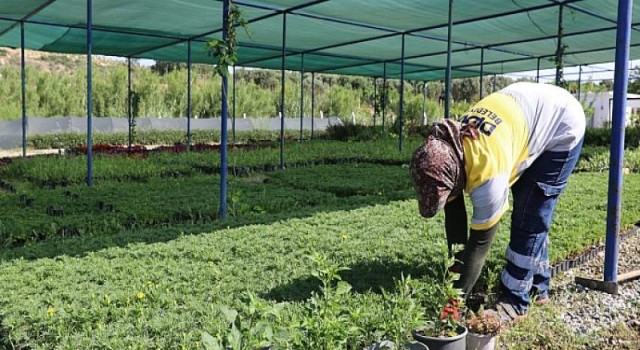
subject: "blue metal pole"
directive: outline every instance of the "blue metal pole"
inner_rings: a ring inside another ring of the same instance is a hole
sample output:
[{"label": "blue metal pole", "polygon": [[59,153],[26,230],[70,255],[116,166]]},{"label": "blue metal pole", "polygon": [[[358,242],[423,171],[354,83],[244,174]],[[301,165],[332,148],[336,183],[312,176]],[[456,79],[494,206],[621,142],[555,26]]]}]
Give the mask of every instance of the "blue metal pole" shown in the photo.
[{"label": "blue metal pole", "polygon": [[401,59],[400,82],[399,117],[399,150],[402,151],[403,147],[403,126],[404,104],[404,69],[405,57],[404,59],[405,53],[405,36],[404,32],[402,36],[401,53]]},{"label": "blue metal pole", "polygon": [[[222,75],[222,99],[221,128],[221,149],[220,147],[221,157],[220,172],[221,176],[220,183],[220,203],[219,216],[224,219],[227,215],[227,171],[228,173],[227,164],[227,129],[228,107],[227,95],[228,82],[227,75]],[[228,41],[228,32],[229,28],[228,23],[228,19],[230,7],[229,0],[223,0],[223,41]]]},{"label": "blue metal pole", "polygon": [[232,110],[232,141],[234,145],[236,141],[236,86],[237,82],[236,73],[236,67],[234,64],[233,69],[233,84],[232,97],[233,101]]},{"label": "blue metal pole", "polygon": [[581,81],[582,69],[582,65],[579,65],[579,73],[578,82],[577,97],[580,102],[581,96]]},{"label": "blue metal pole", "polygon": [[128,128],[128,150],[131,151],[132,141],[132,91],[131,86],[132,82],[131,69],[131,59],[129,56],[127,59],[127,70],[128,68],[127,77],[127,106]]},{"label": "blue metal pole", "polygon": [[482,99],[483,97],[483,79],[484,59],[484,47],[482,47],[481,50],[481,61],[480,70],[479,93],[479,98]]},{"label": "blue metal pole", "polygon": [[281,128],[280,133],[280,169],[285,169],[284,154],[284,129],[285,107],[284,105],[285,101],[285,81],[286,47],[286,13],[287,12],[283,13],[282,34],[282,46],[281,69],[281,87],[280,110],[281,116],[280,124]]},{"label": "blue metal pole", "polygon": [[312,79],[311,86],[311,139],[313,139],[314,133],[314,128],[315,108],[315,72],[312,72],[311,81]]},{"label": "blue metal pole", "polygon": [[382,132],[384,136],[385,134],[385,124],[386,110],[387,88],[387,77],[386,62],[384,62],[383,65],[383,85],[382,90],[383,88],[382,95]]},{"label": "blue metal pole", "polygon": [[374,81],[373,79],[374,85],[374,107],[373,120],[373,124],[374,128],[376,126],[377,108],[378,104],[377,103],[377,78],[374,77]]},{"label": "blue metal pole", "polygon": [[304,54],[302,54],[301,57],[301,63],[300,82],[301,86],[300,97],[300,141],[302,141],[303,137],[303,127],[304,105]]},{"label": "blue metal pole", "polygon": [[24,22],[20,22],[21,46],[21,88],[22,110],[22,145],[23,157],[26,157],[26,146],[27,140],[26,136],[27,130],[26,105],[26,85],[25,62],[25,53]]},{"label": "blue metal pole", "polygon": [[92,0],[87,0],[87,31],[86,35],[87,55],[87,183],[88,187],[92,187],[93,181],[92,147]]},{"label": "blue metal pole", "polygon": [[613,100],[613,114],[608,195],[607,222],[604,277],[604,282],[617,282],[618,268],[618,253],[621,206],[622,182],[622,170],[624,155],[624,137],[626,102],[628,78],[628,68],[630,37],[630,27],[632,12],[632,0],[618,0],[618,23],[616,39],[616,47]]},{"label": "blue metal pole", "polygon": [[192,91],[191,82],[192,63],[191,44],[191,40],[188,40],[187,51],[187,148],[190,152],[191,146],[191,128],[192,102],[191,95]]},{"label": "blue metal pole", "polygon": [[450,118],[450,105],[451,83],[451,71],[452,39],[452,12],[453,0],[449,0],[448,17],[447,47],[447,65],[445,73],[445,102],[444,100],[445,108],[445,118]]},{"label": "blue metal pole", "polygon": [[427,96],[428,90],[428,85],[425,81],[424,83],[423,86],[423,114],[422,116],[424,120],[424,124],[423,122],[422,125],[426,125],[426,118],[427,120],[426,111]]},{"label": "blue metal pole", "polygon": [[563,75],[563,61],[564,49],[562,45],[563,27],[563,6],[561,2],[559,5],[558,29],[557,36],[556,65],[556,69],[555,86],[561,86]]}]

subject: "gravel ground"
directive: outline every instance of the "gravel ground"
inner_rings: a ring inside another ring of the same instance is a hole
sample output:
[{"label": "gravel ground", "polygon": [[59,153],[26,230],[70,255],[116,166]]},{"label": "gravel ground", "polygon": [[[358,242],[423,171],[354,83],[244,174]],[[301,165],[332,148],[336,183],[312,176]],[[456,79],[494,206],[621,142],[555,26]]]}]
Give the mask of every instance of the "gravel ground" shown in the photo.
[{"label": "gravel ground", "polygon": [[[603,280],[604,260],[604,252],[600,252],[594,260],[574,268],[554,278],[551,289],[552,297],[556,305],[563,308],[561,316],[566,325],[577,334],[587,334],[600,331],[611,331],[616,324],[625,323],[630,329],[640,333],[640,279],[631,280],[619,284],[619,295],[614,295],[584,287],[575,283],[575,276],[599,280]],[[640,228],[635,226],[620,244],[618,269],[620,274],[640,269]],[[609,342],[616,340],[609,338]]]}]

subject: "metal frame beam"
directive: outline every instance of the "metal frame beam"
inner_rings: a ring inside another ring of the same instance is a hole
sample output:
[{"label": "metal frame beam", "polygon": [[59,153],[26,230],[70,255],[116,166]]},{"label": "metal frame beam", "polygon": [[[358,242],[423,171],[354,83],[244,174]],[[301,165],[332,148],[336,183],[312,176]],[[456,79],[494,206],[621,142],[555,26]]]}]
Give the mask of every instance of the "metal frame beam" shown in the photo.
[{"label": "metal frame beam", "polygon": [[[293,14],[325,21],[356,26],[363,28],[373,29],[388,32],[387,34],[379,35],[372,37],[364,38],[326,46],[303,51],[301,53],[307,54],[329,49],[345,46],[402,35],[406,35],[439,41],[446,41],[447,39],[424,35],[414,34],[417,32],[443,28],[449,25],[448,23],[437,25],[401,31],[389,28],[364,24],[356,22],[339,19],[323,16],[314,15],[292,11]],[[508,11],[503,13],[484,16],[453,22],[453,26],[488,19],[542,9],[550,7],[557,6],[556,4],[545,4],[523,9]],[[470,49],[476,49],[484,46],[492,50],[502,51],[504,50],[492,46],[488,46],[475,43],[456,41],[452,41],[458,44],[469,46],[474,46]],[[247,62],[243,62],[243,64],[251,64],[271,59],[277,58],[280,56],[275,56],[262,59],[254,60]],[[523,53],[509,52],[508,53],[519,55],[527,55]],[[568,0],[567,3],[582,0]],[[295,53],[289,54],[294,55]]]},{"label": "metal frame beam", "polygon": [[131,151],[132,143],[132,90],[131,85],[132,87],[131,63],[131,58],[127,58],[127,104],[128,138],[128,151]]},{"label": "metal frame beam", "polygon": [[[219,208],[219,218],[227,218],[227,177],[228,173],[227,158],[227,134],[228,104],[228,80],[226,75],[222,75],[221,80],[221,119],[220,158],[220,185]],[[228,39],[228,25],[227,25],[230,7],[230,0],[223,0],[223,6],[222,15],[223,31],[222,40],[226,42]]]},{"label": "metal frame beam", "polygon": [[311,75],[311,140],[313,140],[314,133],[315,105],[315,72],[312,72]]},{"label": "metal frame beam", "polygon": [[402,37],[401,54],[402,58],[401,62],[400,79],[400,84],[399,113],[399,121],[398,125],[399,139],[399,151],[403,151],[403,141],[404,109],[404,66],[405,44],[405,36],[403,33]]},{"label": "metal frame beam", "polygon": [[26,15],[18,20],[14,19],[12,19],[16,21],[15,23],[4,30],[0,32],[0,36],[1,36],[15,28],[15,27],[21,23],[23,23],[31,17],[35,15],[56,1],[57,0],[48,0]]},{"label": "metal frame beam", "polygon": [[[406,35],[433,40],[445,40],[437,37],[432,37],[418,32],[445,27],[445,24],[441,24],[404,31],[399,31],[395,29],[307,13],[304,9],[320,3],[326,2],[328,0],[317,0],[303,3],[286,9],[249,3],[242,1],[234,1],[241,6],[256,8],[274,12],[250,19],[251,23],[286,13],[333,22],[374,29],[389,32],[385,34],[309,50],[289,50],[286,55],[304,54],[313,53],[329,57],[341,57],[343,56],[318,52],[327,49],[399,35]],[[552,0],[548,3],[489,15],[476,17],[454,22],[454,25],[462,24],[537,10],[563,5],[585,14],[593,16],[611,23],[616,23],[613,19],[595,13],[576,4],[581,0],[570,0],[564,1]],[[93,26],[93,30],[107,32],[168,39],[172,39],[172,42],[129,55],[128,57],[135,57],[162,47],[174,45],[191,39],[198,42],[202,40],[193,39],[220,31],[219,29],[189,37],[143,32]],[[500,47],[511,44],[523,43],[555,38],[554,36],[536,38],[489,45],[482,45],[489,50],[497,50],[527,57],[527,53],[511,51]],[[34,24],[49,25],[68,28],[85,29],[82,25],[65,25],[28,19],[55,1],[50,0],[23,18],[25,23]],[[254,47],[264,49],[278,50],[279,48],[262,45],[256,45],[249,43],[240,43],[241,47]],[[565,36],[593,33],[614,28],[606,28],[566,34]],[[431,53],[424,55],[405,56],[405,61],[415,58],[433,56],[443,53]],[[343,57],[351,59],[362,59],[361,65],[379,63],[359,57]],[[15,21],[16,24],[4,30],[0,35],[4,34],[21,21],[15,18],[0,18],[10,21]],[[241,65],[260,62],[269,59],[270,57],[260,58],[262,59],[238,63]],[[482,46],[472,46],[452,51],[457,52],[482,48]],[[351,67],[326,68],[318,71],[328,71],[349,68]],[[508,62],[517,61],[517,59],[502,60],[502,62]],[[406,62],[406,67],[410,67],[416,63]],[[460,44],[473,45],[477,44],[460,42]],[[387,62],[400,61],[397,59],[384,61]],[[640,25],[636,23],[631,26],[635,30],[640,30],[632,26]],[[308,71],[314,72],[313,68],[307,67]],[[578,64],[589,64],[585,61]]]},{"label": "metal frame beam", "polygon": [[448,0],[448,11],[447,50],[447,55],[444,87],[445,91],[445,99],[444,104],[445,114],[445,118],[450,118],[450,99],[452,83],[451,81],[452,65],[451,59],[452,53],[452,46],[451,48],[452,40],[453,16],[452,12],[453,8],[453,0]]},{"label": "metal frame beam", "polygon": [[26,158],[27,128],[26,103],[26,84],[25,61],[25,45],[24,26],[24,22],[20,22],[20,38],[21,44],[20,49],[21,53],[20,57],[21,85],[21,99],[22,127],[22,156]]},{"label": "metal frame beam", "polygon": [[[541,37],[534,39],[517,40],[513,41],[503,42],[491,45],[492,46],[499,46],[519,44],[524,43],[543,40],[550,40],[556,38],[556,36],[548,35],[550,36]],[[601,28],[593,30],[573,32],[572,33],[564,34],[563,37],[568,37],[606,31],[615,29],[615,27],[608,27],[606,28]],[[440,55],[447,54],[447,51],[440,51],[438,52],[423,54],[418,54],[405,57],[405,60],[410,59],[414,59],[437,56]],[[313,71],[319,72],[323,72],[361,66],[357,63],[353,64],[328,68]],[[387,62],[396,62],[400,60],[400,58],[391,58],[393,59],[375,60],[370,60],[362,65],[377,64]],[[515,59],[504,60],[498,62],[509,62],[517,60],[537,59],[539,57],[531,55],[532,56],[523,57]],[[469,51],[479,49],[475,47],[464,47],[466,48],[455,49],[451,51],[452,53]],[[341,58],[356,59],[363,59],[360,57],[346,56],[330,54],[325,55]],[[419,66],[417,63],[406,63],[409,67],[414,65]],[[445,67],[431,67],[438,69],[442,69]]]},{"label": "metal frame beam", "polygon": [[232,93],[232,102],[233,100],[232,109],[232,143],[235,144],[236,142],[236,89],[237,81],[236,66],[234,65],[232,71],[233,69],[232,75],[233,73],[232,84],[233,82]]},{"label": "metal frame beam", "polygon": [[[597,52],[611,50],[615,49],[615,46],[609,46],[611,47],[599,48],[586,50],[572,51],[568,51],[564,53],[567,55],[573,55],[585,53]],[[484,63],[486,67],[486,65],[496,64],[528,60],[533,58],[513,58],[515,59],[493,61]],[[467,64],[463,65],[453,66],[452,69],[459,70],[462,68],[476,67],[479,64],[475,63],[473,64]],[[439,68],[437,69],[423,70],[411,72],[414,73],[420,73],[427,72],[444,69],[445,68]],[[601,62],[582,62],[578,63],[574,63],[574,65],[582,64],[586,65],[591,64],[603,63]],[[540,56],[540,58],[547,58],[554,57],[555,53],[543,56]],[[640,43],[630,45],[630,47],[640,47]],[[501,72],[501,74],[505,72]]]},{"label": "metal frame beam", "polygon": [[479,99],[482,99],[483,97],[483,85],[484,65],[484,48],[482,48],[481,53],[479,79]]},{"label": "metal frame beam", "polygon": [[[592,11],[584,8],[578,5],[573,4],[569,3],[565,3],[564,5],[578,12],[589,15],[596,18],[609,22],[616,25],[617,21],[616,20],[602,15]],[[559,5],[563,3],[561,0],[550,0],[552,1]],[[636,31],[640,31],[640,28],[636,28],[632,24],[631,29]]]},{"label": "metal frame beam", "polygon": [[280,108],[280,128],[281,126],[280,135],[280,160],[279,169],[285,169],[284,152],[284,129],[285,107],[285,85],[286,79],[285,75],[286,45],[286,21],[287,15],[285,12],[282,17],[282,43],[281,47],[282,51],[281,66],[281,85]]},{"label": "metal frame beam", "polygon": [[192,104],[192,59],[192,53],[191,40],[189,40],[187,50],[187,149],[190,150],[191,148],[191,126]]},{"label": "metal frame beam", "polygon": [[612,135],[610,157],[608,196],[606,233],[604,277],[604,282],[617,282],[618,274],[619,234],[620,227],[623,174],[622,170],[624,157],[625,120],[628,80],[628,68],[630,41],[630,31],[632,19],[632,0],[618,0],[618,14],[616,38],[615,71],[614,75],[613,108],[612,114],[613,118],[611,134]]},{"label": "metal frame beam", "polygon": [[86,15],[87,22],[86,27],[86,37],[87,59],[87,186],[92,188],[93,182],[92,143],[92,0],[86,0]]},{"label": "metal frame beam", "polygon": [[[114,33],[137,35],[150,37],[185,40],[189,38],[180,38],[173,36],[161,35],[120,30],[116,30],[108,28],[93,27],[93,30]],[[547,36],[533,39],[518,40],[514,41],[498,43],[486,47],[488,48],[530,42],[541,40],[547,40],[555,38],[555,36]],[[608,27],[593,30],[581,31],[565,34],[564,37],[593,33],[615,29],[615,27]],[[28,20],[24,22],[27,23],[81,29],[85,29],[85,27],[79,26],[68,26],[59,24]],[[258,45],[250,43],[240,43],[239,45],[243,47],[253,47],[262,49],[279,50],[279,48],[273,47],[266,45]],[[314,54],[330,57],[334,57],[352,59],[364,59],[360,57],[352,57],[318,52]],[[445,52],[438,52],[436,53],[422,54],[405,57],[405,60],[417,58],[428,57],[442,54]],[[477,49],[476,47],[468,47],[455,50],[451,52],[459,52]],[[307,50],[305,51],[291,51],[288,55],[313,52],[313,50]],[[246,62],[240,62],[239,65],[246,65],[252,62],[260,62],[269,58],[262,58],[262,59]],[[337,67],[335,68],[327,68],[320,71],[329,71],[333,69],[342,69],[351,67]],[[378,62],[367,61],[362,63],[362,65],[377,63],[382,63]],[[0,19],[14,21],[16,19],[0,17]],[[400,59],[392,59],[386,61],[392,62]],[[399,35],[394,33],[386,36]],[[640,23],[635,23],[632,25],[640,25]],[[409,67],[413,63],[407,63]],[[586,64],[589,62],[579,62]],[[521,59],[530,59],[524,57]]]},{"label": "metal frame beam", "polygon": [[303,139],[303,128],[304,106],[304,76],[305,72],[304,61],[304,54],[302,54],[301,57],[300,83],[300,137],[300,141],[304,140]]},{"label": "metal frame beam", "polygon": [[[366,60],[365,58],[354,56],[350,56],[327,53],[317,52],[317,50],[324,50],[326,47],[316,49],[303,51],[291,51],[288,56],[296,55],[304,53],[307,54],[311,53],[318,55],[329,57],[343,58],[347,59]],[[543,40],[548,40],[555,39],[556,35],[547,35],[549,36],[539,37],[531,39],[515,40],[497,43],[485,47],[490,49],[500,46],[519,44]],[[563,37],[568,37],[601,32],[615,29],[615,27],[608,27],[589,30],[572,32],[564,34]],[[448,51],[439,51],[437,52],[422,54],[418,54],[405,57],[405,60],[410,59],[423,58],[446,54]],[[319,72],[323,72],[360,66],[358,63],[340,67],[331,67],[312,71]],[[265,61],[271,59],[280,58],[280,55],[276,56],[271,56],[254,60],[241,62],[242,65],[250,65],[254,63]],[[393,59],[373,60],[368,60],[368,62],[363,62],[362,65],[373,64],[387,62],[395,62],[400,60],[400,58],[391,58]],[[452,52],[462,52],[476,50],[483,47],[466,47],[452,50]],[[522,59],[528,59],[537,58],[537,56],[516,53],[512,53],[528,57],[522,57]],[[354,43],[368,41],[366,40],[359,40]],[[397,34],[387,35],[389,37]],[[407,65],[412,65],[412,63],[407,63]]]}]

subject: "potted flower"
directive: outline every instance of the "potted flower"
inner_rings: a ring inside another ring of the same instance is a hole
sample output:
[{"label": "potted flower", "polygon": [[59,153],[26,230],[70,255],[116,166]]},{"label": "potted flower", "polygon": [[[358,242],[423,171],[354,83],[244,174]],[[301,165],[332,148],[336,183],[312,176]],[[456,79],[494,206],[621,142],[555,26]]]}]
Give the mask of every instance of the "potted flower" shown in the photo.
[{"label": "potted flower", "polygon": [[443,254],[445,262],[439,272],[439,282],[432,284],[425,292],[423,298],[425,309],[426,322],[425,326],[413,330],[412,335],[415,340],[425,345],[431,350],[465,350],[467,330],[462,321],[461,315],[464,301],[461,290],[454,288],[452,283],[460,276],[456,273],[450,272],[449,268],[454,264],[454,257],[448,257],[447,249],[443,249]]},{"label": "potted flower", "polygon": [[501,323],[499,317],[495,314],[488,313],[484,312],[483,308],[482,308],[476,313],[470,312],[469,315],[465,321],[468,331],[467,338],[467,350],[493,350],[495,347],[496,339],[501,329]]}]

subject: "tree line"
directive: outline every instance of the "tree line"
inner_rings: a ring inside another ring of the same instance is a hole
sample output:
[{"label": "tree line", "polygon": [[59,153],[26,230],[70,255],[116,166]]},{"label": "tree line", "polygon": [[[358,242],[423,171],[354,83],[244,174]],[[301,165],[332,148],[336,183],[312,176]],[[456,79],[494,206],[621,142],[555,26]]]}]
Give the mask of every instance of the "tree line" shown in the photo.
[{"label": "tree line", "polygon": [[[382,105],[386,106],[384,114],[391,122],[399,113],[399,80],[387,80],[387,94],[384,102],[382,80],[367,77],[315,74],[313,83],[315,99],[313,115],[319,117],[321,112],[326,116],[337,116],[349,121],[354,117],[358,124],[374,124],[374,110],[378,123],[383,114]],[[64,69],[45,70],[26,66],[26,93],[27,115],[43,117],[78,116],[86,115],[86,67],[81,64],[67,64]],[[158,61],[154,66],[142,66],[134,61],[132,72],[132,89],[135,105],[133,109],[137,117],[163,117],[170,118],[187,117],[187,70],[185,65]],[[237,68],[235,79],[231,74],[229,81],[229,113],[239,118],[245,115],[249,117],[277,117],[280,109],[280,71]],[[98,117],[124,117],[128,116],[127,67],[124,63],[114,61],[113,64],[94,66],[93,71],[93,116]],[[221,113],[221,79],[214,75],[212,66],[194,65],[192,71],[192,117],[197,118],[219,117]],[[428,82],[426,91],[427,99],[425,104],[424,95],[424,82],[414,81],[404,81],[405,97],[404,114],[405,120],[421,122],[424,110],[430,121],[444,116],[443,99],[443,85],[441,81]],[[5,65],[0,68],[0,120],[20,119],[21,115],[21,82],[19,65]],[[461,114],[480,97],[479,77],[452,80],[452,114]],[[300,91],[301,77],[299,72],[285,72],[285,117],[300,117]],[[514,82],[509,78],[498,76],[494,84],[492,76],[483,78],[483,96]],[[303,108],[305,116],[312,116],[311,74],[307,72],[302,80],[304,87]],[[236,85],[234,104],[233,87],[234,81]]]}]

